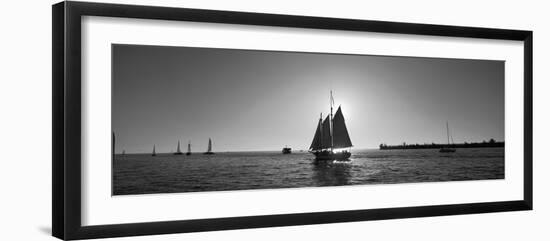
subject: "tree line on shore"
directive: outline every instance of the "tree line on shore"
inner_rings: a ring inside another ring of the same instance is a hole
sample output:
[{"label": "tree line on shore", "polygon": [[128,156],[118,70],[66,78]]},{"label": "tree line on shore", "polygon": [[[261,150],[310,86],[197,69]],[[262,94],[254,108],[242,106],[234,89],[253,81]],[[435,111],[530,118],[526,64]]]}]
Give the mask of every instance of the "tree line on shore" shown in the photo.
[{"label": "tree line on shore", "polygon": [[495,147],[504,147],[504,142],[498,142],[493,139],[491,139],[488,141],[485,140],[481,142],[468,142],[460,143],[446,144],[428,143],[420,144],[416,143],[414,144],[410,144],[404,143],[400,145],[388,145],[383,143],[379,145],[380,150],[403,149],[437,149],[445,147],[458,148],[472,148]]}]

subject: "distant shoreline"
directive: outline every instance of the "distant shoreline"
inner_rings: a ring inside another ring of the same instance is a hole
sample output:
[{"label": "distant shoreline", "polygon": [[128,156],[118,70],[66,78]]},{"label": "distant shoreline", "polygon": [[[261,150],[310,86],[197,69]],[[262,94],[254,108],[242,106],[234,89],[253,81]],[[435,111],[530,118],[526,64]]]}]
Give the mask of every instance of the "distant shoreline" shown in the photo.
[{"label": "distant shoreline", "polygon": [[382,150],[410,149],[439,149],[444,147],[459,148],[482,148],[501,147],[505,147],[505,142],[498,142],[493,139],[489,140],[490,141],[476,142],[468,143],[468,142],[457,144],[458,143],[450,144],[438,144],[434,143],[428,144],[408,144],[404,143],[401,145],[392,145],[380,144],[379,149]]},{"label": "distant shoreline", "polygon": [[[217,154],[228,154],[249,153],[281,153],[281,150],[252,150],[250,151],[213,151]],[[292,150],[292,154],[309,154],[309,150],[303,149],[299,149],[295,150]],[[151,155],[151,153],[149,152],[126,152],[124,155]],[[352,148],[352,152],[355,150],[378,150],[378,148],[376,147],[367,147],[365,148]],[[173,152],[158,152],[155,154],[160,155],[173,155]],[[192,155],[201,155],[204,153],[200,152],[192,152]],[[115,155],[123,155],[122,153],[115,153]]]}]

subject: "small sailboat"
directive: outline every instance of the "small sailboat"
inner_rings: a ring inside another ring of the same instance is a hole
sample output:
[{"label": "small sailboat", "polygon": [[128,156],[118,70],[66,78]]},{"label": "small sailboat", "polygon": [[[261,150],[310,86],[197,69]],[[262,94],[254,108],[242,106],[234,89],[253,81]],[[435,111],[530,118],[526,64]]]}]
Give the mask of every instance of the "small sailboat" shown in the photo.
[{"label": "small sailboat", "polygon": [[291,148],[286,146],[282,149],[282,153],[285,154],[291,154]]},{"label": "small sailboat", "polygon": [[178,151],[174,152],[174,155],[182,155],[183,154],[180,149],[180,142],[178,139],[177,150]]},{"label": "small sailboat", "polygon": [[[339,106],[335,114],[332,113],[334,100],[331,92],[330,102],[331,108],[330,114],[323,120],[321,114],[313,140],[310,147],[309,152],[315,155],[315,161],[342,160],[348,160],[351,156],[350,149],[341,150],[344,148],[350,148],[353,146],[346,126],[344,117],[342,113],[341,106]],[[337,151],[338,148],[341,151]]]},{"label": "small sailboat", "polygon": [[451,137],[450,135],[448,123],[448,121],[446,124],[447,135],[447,139],[448,141],[447,146],[442,147],[439,151],[439,152],[444,153],[451,153],[456,152],[456,149],[452,148],[451,145],[450,139],[452,139],[452,135]]},{"label": "small sailboat", "polygon": [[187,150],[186,155],[191,155],[191,144],[189,141]]},{"label": "small sailboat", "polygon": [[155,144],[153,147],[152,156],[156,156],[157,154],[156,153],[156,149],[155,151],[156,147]]},{"label": "small sailboat", "polygon": [[206,155],[210,155],[214,154],[212,151],[212,142],[210,138],[209,137],[208,147],[207,151],[204,153],[202,153]]},{"label": "small sailboat", "polygon": [[122,153],[123,156],[126,155],[125,150],[123,150]]}]

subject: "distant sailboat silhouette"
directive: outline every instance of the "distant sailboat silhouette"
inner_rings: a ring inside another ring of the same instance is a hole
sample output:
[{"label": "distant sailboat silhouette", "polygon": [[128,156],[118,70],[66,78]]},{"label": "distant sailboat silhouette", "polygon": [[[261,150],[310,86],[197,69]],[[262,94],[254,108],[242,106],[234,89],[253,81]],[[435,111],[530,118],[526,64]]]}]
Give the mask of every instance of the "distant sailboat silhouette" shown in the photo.
[{"label": "distant sailboat silhouette", "polygon": [[212,151],[212,142],[210,138],[209,137],[208,147],[207,151],[204,153],[202,153],[206,155],[210,155],[214,154]]},{"label": "distant sailboat silhouette", "polygon": [[348,148],[352,147],[352,145],[342,112],[341,107],[338,107],[338,109],[334,115],[332,113],[334,101],[331,90],[330,104],[331,114],[327,116],[323,122],[322,118],[322,114],[321,114],[315,134],[309,152],[314,154],[317,161],[330,160],[348,160],[352,153],[348,150],[344,150],[339,152],[335,152],[334,149]]},{"label": "distant sailboat silhouette", "polygon": [[188,148],[186,154],[187,155],[191,155],[191,144],[189,141],[188,146]]},{"label": "distant sailboat silhouette", "polygon": [[452,139],[452,136],[450,137],[448,122],[446,124],[447,135],[447,139],[448,141],[447,146],[443,147],[439,150],[439,152],[444,153],[451,153],[456,151],[457,150],[451,147],[450,138]]},{"label": "distant sailboat silhouette", "polygon": [[183,154],[180,149],[180,142],[178,139],[177,150],[174,154],[175,155],[182,155]]},{"label": "distant sailboat silhouette", "polygon": [[155,148],[156,150],[155,146],[155,144],[153,147],[152,156],[156,156],[157,155],[156,152]]}]

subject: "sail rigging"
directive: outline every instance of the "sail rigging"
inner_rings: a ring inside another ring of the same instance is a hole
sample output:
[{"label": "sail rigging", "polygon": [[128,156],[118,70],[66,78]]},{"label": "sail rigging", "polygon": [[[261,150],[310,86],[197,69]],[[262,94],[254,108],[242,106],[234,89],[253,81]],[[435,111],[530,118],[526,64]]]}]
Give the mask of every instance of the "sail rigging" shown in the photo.
[{"label": "sail rigging", "polygon": [[353,146],[346,126],[344,117],[342,113],[341,107],[339,107],[333,116],[332,110],[332,106],[334,101],[331,92],[331,97],[330,101],[331,107],[331,113],[323,120],[321,114],[313,140],[310,146],[310,151],[320,151],[330,149],[331,151],[335,148],[347,148]]}]

